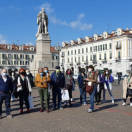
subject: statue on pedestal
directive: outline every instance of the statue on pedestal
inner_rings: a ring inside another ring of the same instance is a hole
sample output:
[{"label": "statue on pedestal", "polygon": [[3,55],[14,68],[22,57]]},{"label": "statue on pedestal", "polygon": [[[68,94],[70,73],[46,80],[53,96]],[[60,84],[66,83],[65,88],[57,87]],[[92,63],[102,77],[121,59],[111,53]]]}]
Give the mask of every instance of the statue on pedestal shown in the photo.
[{"label": "statue on pedestal", "polygon": [[42,9],[39,13],[37,17],[38,31],[36,36],[38,36],[40,34],[48,34],[48,17],[43,7]]}]

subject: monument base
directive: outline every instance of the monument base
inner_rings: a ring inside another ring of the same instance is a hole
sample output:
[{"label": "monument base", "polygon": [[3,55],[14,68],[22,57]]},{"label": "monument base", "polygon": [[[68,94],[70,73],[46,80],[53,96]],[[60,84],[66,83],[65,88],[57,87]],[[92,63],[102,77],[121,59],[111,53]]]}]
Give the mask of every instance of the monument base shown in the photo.
[{"label": "monument base", "polygon": [[50,34],[39,34],[37,35],[36,48],[36,54],[34,58],[34,60],[30,65],[30,70],[33,75],[37,75],[35,74],[37,73],[39,68],[41,68],[48,67],[50,71],[51,69],[52,71],[52,55],[50,49],[51,41],[49,35]]}]

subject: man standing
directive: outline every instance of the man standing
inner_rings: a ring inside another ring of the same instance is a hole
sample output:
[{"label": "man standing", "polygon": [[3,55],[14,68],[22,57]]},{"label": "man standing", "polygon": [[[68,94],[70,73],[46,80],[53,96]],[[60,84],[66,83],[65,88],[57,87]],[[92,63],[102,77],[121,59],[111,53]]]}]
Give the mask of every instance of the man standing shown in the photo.
[{"label": "man standing", "polygon": [[56,71],[52,73],[51,78],[51,84],[53,88],[52,90],[53,98],[53,110],[56,110],[56,96],[58,96],[58,109],[63,109],[61,105],[61,89],[64,88],[65,84],[65,79],[64,74],[60,71],[60,67],[58,66],[56,66]]},{"label": "man standing", "polygon": [[0,79],[0,120],[2,117],[2,105],[4,100],[5,102],[6,110],[6,114],[8,118],[12,118],[11,114],[10,113],[10,99],[11,93],[13,89],[13,85],[11,80],[8,76],[7,74],[7,70],[5,69],[4,68],[1,72]]},{"label": "man standing", "polygon": [[50,76],[47,76],[45,73],[45,71],[44,73],[42,68],[40,68],[39,71],[40,72],[36,75],[35,82],[36,87],[40,88],[39,89],[40,100],[41,106],[40,112],[43,112],[44,110],[44,105],[43,100],[45,100],[46,107],[46,111],[49,112],[48,99],[48,84],[50,81]]}]

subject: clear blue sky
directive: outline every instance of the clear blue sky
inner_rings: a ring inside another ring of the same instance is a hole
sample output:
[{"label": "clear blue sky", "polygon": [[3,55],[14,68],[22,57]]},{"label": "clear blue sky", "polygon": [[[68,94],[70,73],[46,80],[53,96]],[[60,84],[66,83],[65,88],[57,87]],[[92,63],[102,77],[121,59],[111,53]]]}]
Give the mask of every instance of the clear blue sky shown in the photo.
[{"label": "clear blue sky", "polygon": [[73,39],[77,40],[76,39],[80,37],[91,36],[95,33],[99,34],[105,31],[111,32],[119,27],[126,29],[127,27],[132,29],[132,0],[0,0],[0,43],[4,42],[9,43],[30,43],[35,44],[35,39],[36,41],[35,35],[37,31],[37,25],[36,21],[38,12],[40,11],[41,7],[45,7],[49,16],[49,31],[53,46],[64,41],[69,41]]}]

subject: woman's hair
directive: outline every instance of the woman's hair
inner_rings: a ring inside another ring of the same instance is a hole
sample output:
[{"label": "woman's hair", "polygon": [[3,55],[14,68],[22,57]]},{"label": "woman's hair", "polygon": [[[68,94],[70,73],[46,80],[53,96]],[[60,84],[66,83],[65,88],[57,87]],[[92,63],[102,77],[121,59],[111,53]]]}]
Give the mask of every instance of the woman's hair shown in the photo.
[{"label": "woman's hair", "polygon": [[67,69],[66,71],[66,75],[68,75],[68,71],[70,71],[70,76],[72,73],[71,69]]},{"label": "woman's hair", "polygon": [[24,72],[26,72],[24,68],[20,68],[19,71],[19,73]]},{"label": "woman's hair", "polygon": [[92,65],[90,65],[87,67],[92,69],[92,71],[94,71],[94,66]]}]

